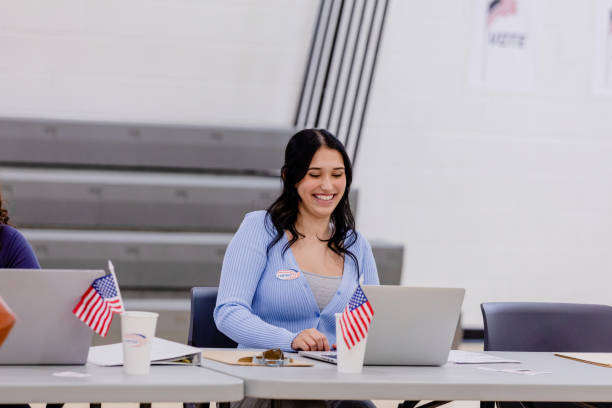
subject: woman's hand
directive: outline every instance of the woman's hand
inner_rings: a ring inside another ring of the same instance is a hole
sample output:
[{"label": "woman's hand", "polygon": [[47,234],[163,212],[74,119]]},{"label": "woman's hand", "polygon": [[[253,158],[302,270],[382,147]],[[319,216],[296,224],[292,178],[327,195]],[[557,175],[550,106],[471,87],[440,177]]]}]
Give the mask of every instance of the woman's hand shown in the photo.
[{"label": "woman's hand", "polygon": [[294,350],[313,351],[329,351],[330,349],[326,336],[318,330],[313,328],[304,330],[297,335],[292,342],[291,346]]}]

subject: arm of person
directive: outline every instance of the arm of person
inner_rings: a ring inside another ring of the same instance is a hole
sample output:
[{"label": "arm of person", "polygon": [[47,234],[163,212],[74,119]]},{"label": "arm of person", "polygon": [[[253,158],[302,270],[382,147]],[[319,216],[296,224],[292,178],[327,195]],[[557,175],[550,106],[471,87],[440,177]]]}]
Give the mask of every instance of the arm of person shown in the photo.
[{"label": "arm of person", "polygon": [[214,313],[215,322],[219,330],[235,341],[244,346],[256,348],[279,348],[287,351],[292,350],[291,344],[297,334],[285,329],[268,323],[254,313],[251,306],[258,284],[267,262],[267,255],[266,250],[270,237],[266,230],[260,214],[250,213],[245,218],[229,245],[225,254],[222,269],[216,307]]},{"label": "arm of person", "polygon": [[31,246],[26,239],[17,229],[4,225],[1,232],[2,236],[2,250],[5,254],[5,263],[4,268],[19,269],[40,269],[40,266],[36,256]]}]

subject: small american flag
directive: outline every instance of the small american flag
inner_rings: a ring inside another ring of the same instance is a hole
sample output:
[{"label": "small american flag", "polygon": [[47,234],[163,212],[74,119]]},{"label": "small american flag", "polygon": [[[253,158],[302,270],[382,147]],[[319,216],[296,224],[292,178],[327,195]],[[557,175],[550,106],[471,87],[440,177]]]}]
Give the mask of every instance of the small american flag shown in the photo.
[{"label": "small american flag", "polygon": [[368,331],[374,312],[360,285],[358,285],[348,304],[340,317],[339,322],[344,341],[349,350],[362,340],[364,339]]},{"label": "small american flag", "polygon": [[489,4],[487,24],[490,25],[493,21],[499,17],[511,15],[515,15],[517,12],[517,0],[494,0]]},{"label": "small american flag", "polygon": [[124,310],[113,275],[106,275],[95,280],[87,291],[82,295],[81,299],[72,312],[93,330],[103,337],[107,334],[112,318],[115,313],[122,313]]}]

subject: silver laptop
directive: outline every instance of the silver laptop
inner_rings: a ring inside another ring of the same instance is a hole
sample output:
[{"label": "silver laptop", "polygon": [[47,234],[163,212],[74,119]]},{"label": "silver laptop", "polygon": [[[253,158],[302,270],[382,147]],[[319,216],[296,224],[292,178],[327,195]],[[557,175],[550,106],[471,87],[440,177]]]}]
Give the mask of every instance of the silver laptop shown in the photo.
[{"label": "silver laptop", "polygon": [[[433,288],[390,286],[363,286],[363,290],[374,309],[374,316],[368,333],[364,361],[364,365],[416,365],[439,366],[446,363],[456,329],[465,292],[463,288]],[[336,352],[301,352],[301,356],[336,363]]]},{"label": "silver laptop", "polygon": [[82,295],[95,279],[105,275],[104,270],[45,270],[23,269],[0,269],[0,294],[16,315],[16,323],[0,350],[0,364],[17,364],[21,365],[32,364],[84,364],[90,347],[93,331],[76,317],[72,312]]}]

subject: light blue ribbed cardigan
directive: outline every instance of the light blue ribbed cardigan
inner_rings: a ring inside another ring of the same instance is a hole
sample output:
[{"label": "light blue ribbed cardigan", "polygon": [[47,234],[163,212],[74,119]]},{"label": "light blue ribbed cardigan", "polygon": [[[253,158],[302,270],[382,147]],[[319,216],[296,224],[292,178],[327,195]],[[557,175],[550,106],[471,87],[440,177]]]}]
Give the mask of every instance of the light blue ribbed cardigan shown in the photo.
[{"label": "light blue ribbed cardigan", "polygon": [[[247,214],[228,247],[224,258],[214,318],[218,329],[238,343],[240,348],[278,348],[289,351],[293,340],[302,329],[315,328],[325,334],[330,345],[336,343],[334,314],[342,312],[357,286],[358,278],[357,268],[351,257],[345,256],[343,277],[337,293],[324,309],[320,310],[309,286],[294,257],[290,248],[282,256],[282,250],[287,241],[286,235],[266,253],[267,247],[274,237],[276,229],[272,225],[266,211],[255,211]],[[357,232],[357,241],[349,248],[359,261],[359,276],[363,275],[363,284],[370,285],[380,284],[370,244]],[[280,271],[295,271],[300,273],[296,279],[280,279],[276,273]]]}]

